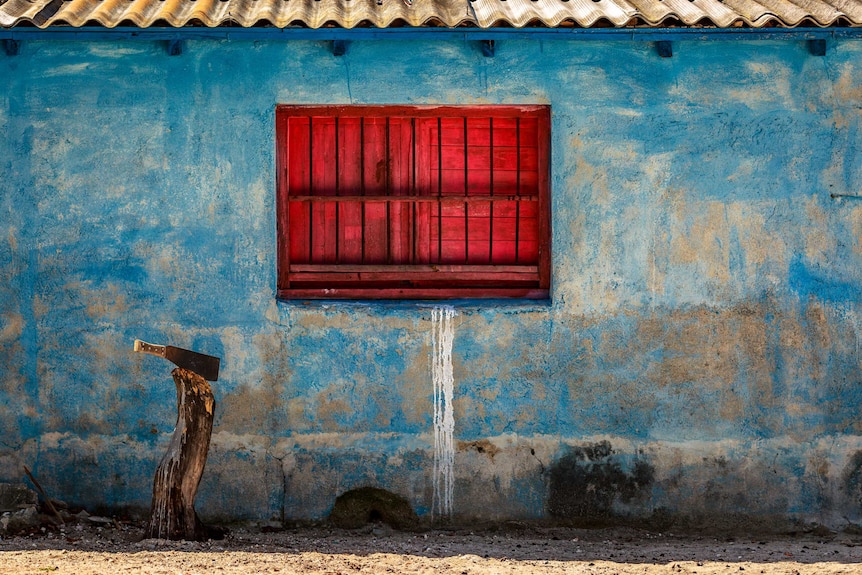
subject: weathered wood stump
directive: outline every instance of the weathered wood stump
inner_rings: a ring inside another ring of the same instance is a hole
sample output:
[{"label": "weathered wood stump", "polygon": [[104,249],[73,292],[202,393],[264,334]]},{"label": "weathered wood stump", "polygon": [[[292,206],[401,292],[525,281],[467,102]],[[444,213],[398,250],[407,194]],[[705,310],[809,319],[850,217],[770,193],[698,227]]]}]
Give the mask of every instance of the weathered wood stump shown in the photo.
[{"label": "weathered wood stump", "polygon": [[203,377],[189,370],[177,368],[171,372],[177,389],[178,418],[171,442],[156,471],[153,486],[153,495],[150,519],[146,531],[146,538],[178,540],[206,540],[209,535],[207,528],[199,519],[194,508],[194,501],[207,458],[213,423],[215,403],[210,385]]}]

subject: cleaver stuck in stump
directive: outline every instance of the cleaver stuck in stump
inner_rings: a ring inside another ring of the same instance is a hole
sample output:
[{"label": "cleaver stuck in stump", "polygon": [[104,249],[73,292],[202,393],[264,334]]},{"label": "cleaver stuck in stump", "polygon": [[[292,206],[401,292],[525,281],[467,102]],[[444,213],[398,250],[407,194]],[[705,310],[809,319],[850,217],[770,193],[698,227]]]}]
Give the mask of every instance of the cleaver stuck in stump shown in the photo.
[{"label": "cleaver stuck in stump", "polygon": [[162,357],[170,361],[179,367],[192,371],[209,381],[217,381],[220,362],[219,358],[176,347],[152,344],[136,339],[134,343],[134,351]]}]

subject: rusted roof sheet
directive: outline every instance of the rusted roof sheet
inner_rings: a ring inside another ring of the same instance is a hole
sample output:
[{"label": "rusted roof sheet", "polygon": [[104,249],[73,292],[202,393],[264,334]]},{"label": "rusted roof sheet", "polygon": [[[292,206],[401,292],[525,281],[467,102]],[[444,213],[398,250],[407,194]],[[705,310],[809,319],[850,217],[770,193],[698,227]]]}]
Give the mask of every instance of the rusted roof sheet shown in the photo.
[{"label": "rusted roof sheet", "polygon": [[332,25],[344,28],[367,26],[382,28],[394,26],[439,26],[454,27],[464,25],[486,28],[498,26],[572,26],[585,28],[603,26],[637,26],[656,27],[668,25],[733,27],[808,26],[862,26],[862,0],[411,0],[248,0],[0,0],[0,27],[9,28],[26,23],[40,27],[100,25],[111,28],[121,25],[144,27],[161,26],[259,26],[319,28]]}]

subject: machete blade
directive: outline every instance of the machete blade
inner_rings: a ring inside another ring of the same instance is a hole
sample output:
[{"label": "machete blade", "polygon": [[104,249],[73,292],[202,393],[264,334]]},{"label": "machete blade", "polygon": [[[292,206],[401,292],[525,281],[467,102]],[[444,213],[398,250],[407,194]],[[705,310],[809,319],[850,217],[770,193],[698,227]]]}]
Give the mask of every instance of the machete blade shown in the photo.
[{"label": "machete blade", "polygon": [[220,364],[220,358],[177,347],[151,344],[135,339],[134,351],[145,353],[165,358],[179,367],[192,371],[209,381],[217,381]]}]

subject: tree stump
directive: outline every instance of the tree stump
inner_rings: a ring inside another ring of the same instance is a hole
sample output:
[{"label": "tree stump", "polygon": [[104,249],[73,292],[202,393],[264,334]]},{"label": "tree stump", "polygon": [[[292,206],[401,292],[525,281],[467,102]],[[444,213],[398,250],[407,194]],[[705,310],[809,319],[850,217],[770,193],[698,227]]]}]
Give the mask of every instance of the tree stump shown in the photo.
[{"label": "tree stump", "polygon": [[177,390],[178,418],[171,442],[156,471],[153,486],[153,496],[150,519],[146,531],[146,538],[204,541],[210,533],[195,512],[194,501],[207,458],[213,423],[215,403],[210,385],[202,376],[180,367],[171,371]]}]

